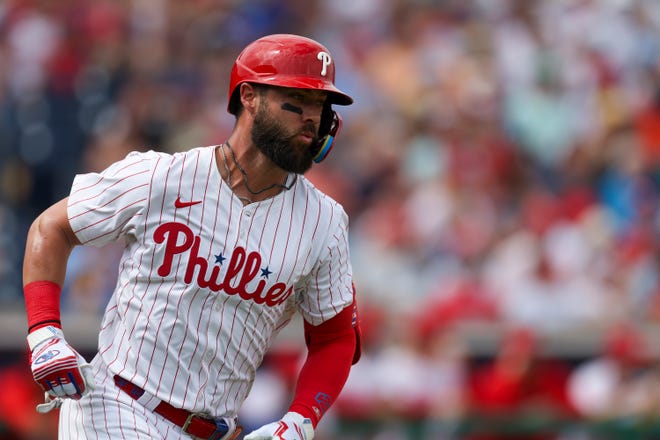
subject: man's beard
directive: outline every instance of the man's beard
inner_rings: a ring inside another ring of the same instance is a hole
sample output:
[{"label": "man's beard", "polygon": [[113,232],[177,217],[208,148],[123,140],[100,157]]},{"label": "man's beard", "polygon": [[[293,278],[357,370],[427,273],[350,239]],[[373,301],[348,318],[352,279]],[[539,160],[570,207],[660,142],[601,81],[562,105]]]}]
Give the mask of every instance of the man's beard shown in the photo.
[{"label": "man's beard", "polygon": [[285,171],[299,174],[303,174],[311,168],[313,161],[313,155],[311,146],[318,142],[318,135],[315,128],[312,124],[302,130],[311,133],[315,133],[311,145],[306,145],[295,139],[300,133],[289,134],[284,126],[271,116],[265,106],[261,106],[258,110],[254,120],[251,136],[252,141],[257,148],[269,158],[272,162]]}]

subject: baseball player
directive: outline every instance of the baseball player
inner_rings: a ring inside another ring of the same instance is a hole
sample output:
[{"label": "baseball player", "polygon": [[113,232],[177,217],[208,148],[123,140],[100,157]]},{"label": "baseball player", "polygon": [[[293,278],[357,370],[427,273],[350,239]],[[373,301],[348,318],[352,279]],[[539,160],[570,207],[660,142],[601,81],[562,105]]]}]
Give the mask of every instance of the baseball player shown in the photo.
[{"label": "baseball player", "polygon": [[[346,213],[339,204],[315,188],[302,174],[330,152],[342,121],[331,105],[350,105],[353,99],[334,86],[335,65],[329,51],[316,41],[301,36],[280,34],[263,37],[245,47],[234,63],[230,78],[228,111],[236,117],[235,129],[223,143],[171,155],[153,151],[131,154],[101,172],[75,176],[70,195],[46,210],[35,220],[28,234],[23,274],[32,374],[46,394],[46,402],[36,408],[43,413],[60,406],[59,439],[233,439],[239,436],[236,414],[249,392],[257,370],[275,335],[297,313],[302,314],[308,354],[300,372],[292,403],[283,417],[244,436],[247,440],[313,440],[315,426],[340,393],[352,365],[359,357],[359,330],[349,254]],[[59,299],[69,253],[75,245],[101,246],[116,239],[125,243],[115,290],[105,310],[100,330],[98,353],[89,363],[67,343],[60,320]]]}]

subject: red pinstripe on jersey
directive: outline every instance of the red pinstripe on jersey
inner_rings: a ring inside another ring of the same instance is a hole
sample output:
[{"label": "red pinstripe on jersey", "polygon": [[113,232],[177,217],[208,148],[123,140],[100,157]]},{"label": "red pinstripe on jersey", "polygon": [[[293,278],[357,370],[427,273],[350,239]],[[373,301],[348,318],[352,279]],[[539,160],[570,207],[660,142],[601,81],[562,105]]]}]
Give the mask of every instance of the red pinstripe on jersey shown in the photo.
[{"label": "red pinstripe on jersey", "polygon": [[[264,201],[244,206],[219,176],[212,146],[172,155],[153,152],[131,154],[103,172],[76,176],[69,200],[69,219],[80,241],[99,246],[114,240],[125,239],[126,248],[119,266],[117,286],[104,315],[99,338],[99,352],[112,373],[121,375],[140,387],[175,406],[222,416],[233,416],[247,395],[252,379],[276,331],[289,321],[297,309],[309,323],[318,324],[330,318],[352,302],[351,273],[348,252],[346,214],[338,204],[315,189],[304,177],[300,176],[292,189]],[[262,300],[281,284],[295,293],[281,303]],[[176,209],[174,202],[178,197],[203,203]],[[172,261],[158,273],[167,256]],[[169,240],[177,230],[177,241]],[[160,228],[162,240],[156,233]]]}]

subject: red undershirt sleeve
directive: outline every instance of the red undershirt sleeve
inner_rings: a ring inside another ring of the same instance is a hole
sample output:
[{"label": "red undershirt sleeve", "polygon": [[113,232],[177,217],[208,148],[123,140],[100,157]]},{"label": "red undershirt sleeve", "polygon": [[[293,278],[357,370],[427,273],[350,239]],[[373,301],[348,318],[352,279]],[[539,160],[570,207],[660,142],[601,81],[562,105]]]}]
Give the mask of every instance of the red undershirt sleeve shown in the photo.
[{"label": "red undershirt sleeve", "polygon": [[359,355],[359,324],[357,320],[357,308],[355,302],[334,317],[316,327],[305,321],[305,338],[308,350],[308,354],[298,377],[296,389],[293,401],[289,409],[311,419],[315,428],[323,415],[334,402],[339,395],[347,379],[352,364],[358,361]]}]

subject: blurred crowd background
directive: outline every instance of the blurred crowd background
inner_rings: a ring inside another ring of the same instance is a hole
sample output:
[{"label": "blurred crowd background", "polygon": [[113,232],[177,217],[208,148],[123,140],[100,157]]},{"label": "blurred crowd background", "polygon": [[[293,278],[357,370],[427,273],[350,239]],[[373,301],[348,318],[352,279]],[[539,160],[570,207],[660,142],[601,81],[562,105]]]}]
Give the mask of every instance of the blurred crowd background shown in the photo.
[{"label": "blurred crowd background", "polygon": [[[331,50],[337,64],[337,85],[355,98],[354,106],[339,109],[345,124],[330,158],[307,174],[315,184],[344,205],[350,216],[352,256],[364,335],[364,356],[353,370],[344,393],[319,428],[318,439],[555,439],[660,438],[660,202],[660,2],[653,0],[8,0],[0,1],[0,309],[1,351],[0,438],[54,439],[53,417],[38,416],[32,407],[42,398],[30,378],[25,350],[21,266],[27,228],[43,209],[67,195],[75,173],[100,170],[134,150],[178,151],[224,142],[235,120],[225,110],[230,69],[237,54],[249,42],[268,33],[295,33],[315,38]],[[79,248],[74,251],[62,300],[65,327],[83,329],[71,337],[92,342],[97,328],[76,325],[78,319],[99,317],[114,286],[115,266],[121,249],[111,246],[101,249]],[[297,332],[288,332],[266,360],[241,417],[246,428],[279,417],[288,400],[303,348]],[[80,347],[92,357],[93,342]]]}]

